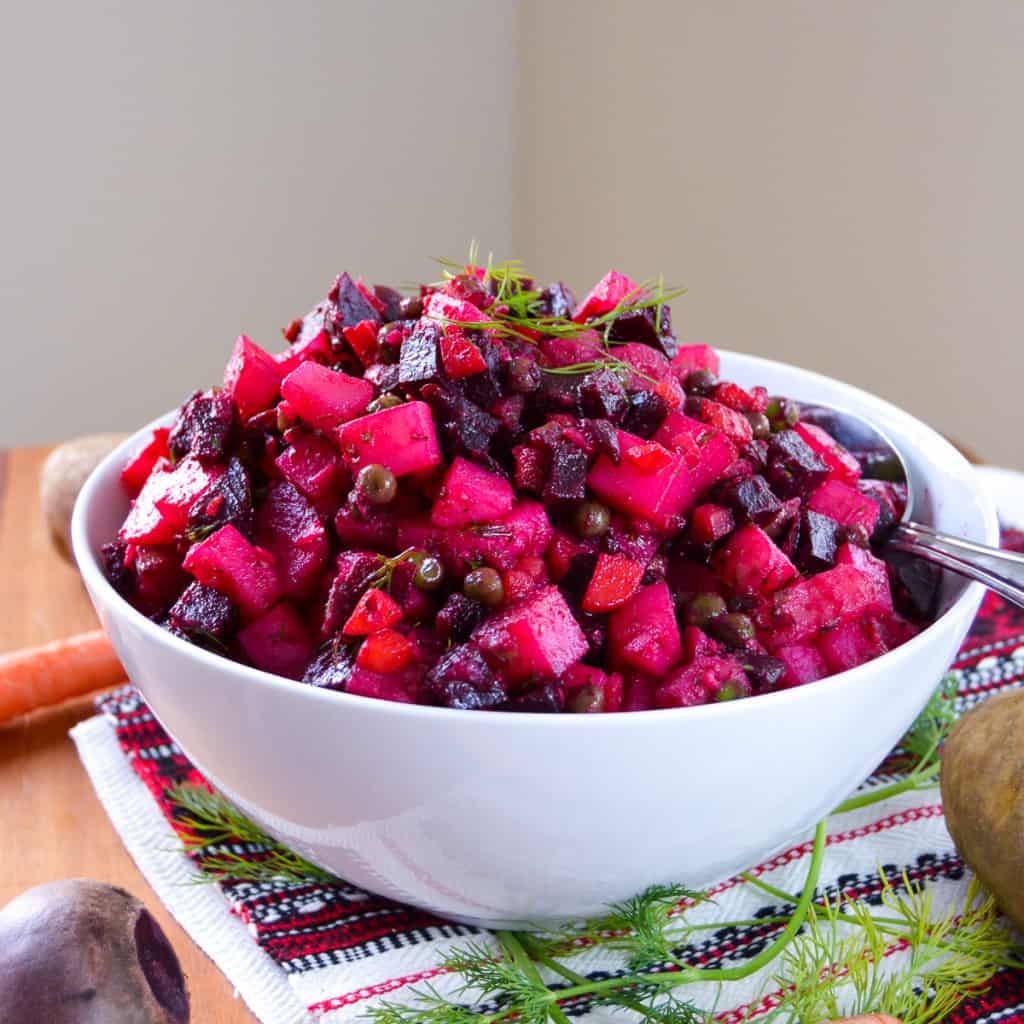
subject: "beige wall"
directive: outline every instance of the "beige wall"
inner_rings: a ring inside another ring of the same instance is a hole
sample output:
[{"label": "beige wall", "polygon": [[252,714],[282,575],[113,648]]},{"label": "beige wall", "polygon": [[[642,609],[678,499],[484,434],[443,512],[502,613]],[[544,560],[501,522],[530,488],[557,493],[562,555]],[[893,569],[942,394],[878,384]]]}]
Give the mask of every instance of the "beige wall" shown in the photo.
[{"label": "beige wall", "polygon": [[134,427],[179,402],[194,385],[217,382],[235,335],[244,330],[263,343],[280,345],[279,327],[323,296],[336,273],[347,267],[372,279],[409,280],[437,273],[428,257],[463,253],[473,232],[504,250],[510,243],[516,13],[502,5],[460,0],[387,3],[188,0],[167,4],[121,0],[81,4],[62,0],[8,9],[0,35],[0,349],[9,387],[0,424],[0,445],[37,442],[88,430]]},{"label": "beige wall", "polygon": [[796,0],[556,4],[535,0],[524,24],[523,169],[519,199],[519,250],[545,273],[566,273],[581,286],[612,265],[641,276],[661,271],[691,291],[678,305],[676,320],[687,337],[797,362],[876,390],[972,445],[992,460],[1024,468],[1022,261],[1024,242],[1024,5],[988,0]]},{"label": "beige wall", "polygon": [[341,267],[397,282],[432,273],[429,255],[462,253],[471,237],[582,287],[613,264],[640,277],[661,270],[691,291],[676,307],[684,336],[800,362],[877,390],[1006,464],[1024,466],[1018,393],[1024,373],[1018,302],[1024,170],[1024,5],[986,0],[772,0],[484,2],[214,3],[61,3],[22,7],[0,35],[0,313],[8,390],[0,444],[41,441],[84,430],[130,427],[179,401],[194,384],[215,382],[235,333],[271,343],[279,326],[318,298]]}]

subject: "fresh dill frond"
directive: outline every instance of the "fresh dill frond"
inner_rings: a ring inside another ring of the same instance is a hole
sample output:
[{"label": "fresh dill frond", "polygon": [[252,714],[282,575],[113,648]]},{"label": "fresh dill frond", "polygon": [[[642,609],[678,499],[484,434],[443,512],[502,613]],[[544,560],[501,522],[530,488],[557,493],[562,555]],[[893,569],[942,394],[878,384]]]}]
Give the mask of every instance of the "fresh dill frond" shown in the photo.
[{"label": "fresh dill frond", "polygon": [[606,369],[627,381],[633,374],[656,386],[659,381],[622,360],[608,358],[581,362],[558,367],[542,367],[542,372],[554,375],[584,375]]},{"label": "fresh dill frond", "polygon": [[[822,1020],[871,1013],[894,1015],[906,1024],[934,1024],[952,1013],[966,998],[983,990],[999,968],[1015,964],[1013,934],[990,897],[982,895],[976,881],[970,884],[962,906],[936,914],[932,893],[904,878],[900,894],[884,876],[880,910],[874,910],[861,902],[817,904],[803,932],[783,955],[782,969],[772,982],[786,994],[776,1013],[797,1024],[815,1024]],[[906,962],[890,959],[898,951]]]},{"label": "fresh dill frond", "polygon": [[902,749],[920,759],[928,758],[940,747],[958,719],[955,703],[959,687],[958,677],[951,672],[942,681],[904,738],[901,744]]},{"label": "fresh dill frond", "polygon": [[197,868],[197,881],[263,881],[278,879],[295,882],[338,882],[335,876],[312,864],[269,836],[219,793],[195,784],[183,783],[168,789],[165,797],[172,811],[172,826]]},{"label": "fresh dill frond", "polygon": [[599,921],[588,923],[588,930],[610,933],[624,932],[629,936],[618,944],[627,955],[627,963],[631,970],[640,971],[653,968],[670,960],[674,948],[684,942],[684,936],[669,930],[670,916],[685,899],[700,901],[705,897],[682,886],[655,885],[636,896],[611,906],[608,915]]}]

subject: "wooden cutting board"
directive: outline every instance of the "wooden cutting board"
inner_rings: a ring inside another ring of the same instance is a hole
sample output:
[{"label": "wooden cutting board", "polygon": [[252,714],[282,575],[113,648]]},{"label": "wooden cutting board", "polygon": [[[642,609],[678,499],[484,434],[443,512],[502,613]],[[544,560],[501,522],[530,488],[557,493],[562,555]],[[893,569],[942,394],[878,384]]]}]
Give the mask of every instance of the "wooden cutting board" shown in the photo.
[{"label": "wooden cutting board", "polygon": [[[0,728],[0,906],[35,884],[66,877],[86,876],[120,885],[142,899],[164,927],[181,961],[191,991],[193,1020],[200,1024],[239,1024],[256,1020],[221,973],[175,923],[137,869],[100,806],[67,733],[74,724],[93,713],[89,697],[54,710],[39,713]],[[96,619],[76,570],[53,552],[38,511],[38,472],[49,448],[0,451],[0,651],[12,650],[96,628]]]}]

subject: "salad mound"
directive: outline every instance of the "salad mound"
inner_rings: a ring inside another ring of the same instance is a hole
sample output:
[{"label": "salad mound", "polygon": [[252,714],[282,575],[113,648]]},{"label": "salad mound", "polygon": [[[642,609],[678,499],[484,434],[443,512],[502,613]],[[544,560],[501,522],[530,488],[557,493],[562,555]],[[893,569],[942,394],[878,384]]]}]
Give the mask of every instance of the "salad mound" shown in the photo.
[{"label": "salad mound", "polygon": [[324,301],[284,330],[288,348],[272,355],[243,335],[234,345],[221,387],[198,392],[126,462],[120,480],[134,501],[116,539],[102,550],[109,580],[137,609],[190,643],[312,686],[385,699],[466,709],[590,713],[686,707],[803,685],[868,661],[911,638],[929,618],[933,588],[906,583],[871,547],[903,513],[905,488],[866,477],[861,462],[788,399],[720,379],[715,350],[676,340],[665,287],[610,271],[579,303],[561,282],[539,290],[515,262],[483,268],[472,263],[409,296],[341,274]]}]

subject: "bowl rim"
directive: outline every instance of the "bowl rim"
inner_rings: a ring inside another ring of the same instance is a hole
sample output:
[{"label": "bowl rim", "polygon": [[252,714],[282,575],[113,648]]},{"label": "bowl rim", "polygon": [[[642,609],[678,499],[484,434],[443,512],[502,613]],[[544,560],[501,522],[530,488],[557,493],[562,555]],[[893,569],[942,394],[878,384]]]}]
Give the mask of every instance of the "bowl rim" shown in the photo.
[{"label": "bowl rim", "polygon": [[[90,510],[102,494],[101,483],[154,428],[167,425],[178,410],[172,410],[154,419],[124,440],[90,473],[75,502],[72,519],[72,551],[89,592],[115,615],[125,615],[143,635],[171,652],[194,658],[211,669],[237,674],[240,682],[265,686],[315,702],[327,702],[339,708],[356,701],[354,709],[393,717],[454,722],[468,718],[481,728],[500,729],[529,727],[545,729],[564,728],[614,729],[627,722],[699,721],[710,716],[745,717],[757,713],[758,706],[767,709],[842,694],[882,666],[909,659],[955,619],[976,613],[986,590],[981,583],[971,582],[943,613],[906,643],[862,665],[804,685],[760,695],[752,699],[677,708],[611,712],[594,715],[539,714],[530,712],[505,712],[482,715],[479,711],[400,702],[320,688],[255,668],[214,653],[180,639],[141,613],[116,591],[102,571],[97,553],[92,550],[85,531]],[[911,422],[938,442],[952,462],[970,472],[970,464],[950,442],[928,425],[900,407],[862,389],[817,372],[761,356],[718,348],[719,355],[740,358],[754,365],[798,372],[812,384],[839,385],[853,397]],[[982,492],[983,543],[998,544],[999,524],[993,502]],[[120,473],[112,476],[116,486]]]}]

